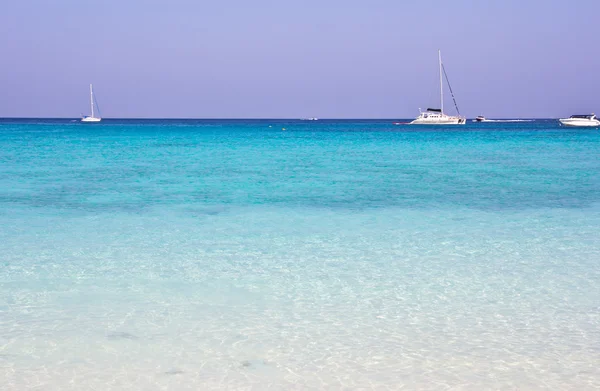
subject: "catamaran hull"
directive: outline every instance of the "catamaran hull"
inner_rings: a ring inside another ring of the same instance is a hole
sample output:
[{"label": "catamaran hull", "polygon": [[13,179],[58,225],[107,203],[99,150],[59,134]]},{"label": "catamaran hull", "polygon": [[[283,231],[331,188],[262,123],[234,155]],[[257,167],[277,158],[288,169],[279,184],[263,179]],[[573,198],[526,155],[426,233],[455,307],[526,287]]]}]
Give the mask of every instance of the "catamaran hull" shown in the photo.
[{"label": "catamaran hull", "polygon": [[570,119],[559,119],[560,123],[565,126],[576,127],[596,127],[600,126],[600,121],[595,119],[591,120],[587,119],[572,119],[568,118]]},{"label": "catamaran hull", "polygon": [[409,124],[426,125],[464,125],[467,121],[463,118],[452,118],[435,120],[433,119],[424,119],[418,118],[409,123]]}]

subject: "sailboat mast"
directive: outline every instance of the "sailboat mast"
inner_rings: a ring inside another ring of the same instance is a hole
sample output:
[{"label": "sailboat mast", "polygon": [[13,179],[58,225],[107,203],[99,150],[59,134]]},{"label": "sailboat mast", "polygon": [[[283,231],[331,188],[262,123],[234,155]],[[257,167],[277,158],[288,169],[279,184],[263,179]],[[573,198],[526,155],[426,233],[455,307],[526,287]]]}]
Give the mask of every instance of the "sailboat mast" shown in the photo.
[{"label": "sailboat mast", "polygon": [[91,113],[91,117],[94,118],[94,112],[93,95],[92,84],[90,84],[90,95]]},{"label": "sailboat mast", "polygon": [[443,87],[442,70],[441,51],[442,50],[438,50],[439,63],[440,83],[440,93],[441,104],[440,106],[442,115],[444,113],[443,108]]}]

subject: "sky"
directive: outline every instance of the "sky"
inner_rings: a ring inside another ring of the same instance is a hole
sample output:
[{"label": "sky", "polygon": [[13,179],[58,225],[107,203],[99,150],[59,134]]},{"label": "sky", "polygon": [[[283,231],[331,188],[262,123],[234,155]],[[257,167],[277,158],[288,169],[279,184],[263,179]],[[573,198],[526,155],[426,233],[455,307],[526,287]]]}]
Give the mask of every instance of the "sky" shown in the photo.
[{"label": "sky", "polygon": [[[3,0],[0,15],[0,117],[55,117],[74,118],[89,113],[89,86],[91,82],[104,118],[415,118],[420,108],[439,107],[438,48],[442,56],[461,114],[471,117],[483,115],[489,118],[555,118],[579,113],[600,112],[600,0],[559,1],[555,0],[443,0],[416,1],[412,0],[218,0]],[[446,86],[445,112],[456,113]]]}]

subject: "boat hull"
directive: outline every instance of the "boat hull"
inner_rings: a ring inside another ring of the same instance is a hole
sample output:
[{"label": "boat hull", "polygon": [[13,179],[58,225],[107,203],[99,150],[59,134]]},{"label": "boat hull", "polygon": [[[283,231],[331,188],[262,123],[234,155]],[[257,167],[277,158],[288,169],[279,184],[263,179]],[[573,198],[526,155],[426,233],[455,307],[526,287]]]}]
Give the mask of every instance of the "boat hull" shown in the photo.
[{"label": "boat hull", "polygon": [[410,122],[409,124],[420,125],[463,125],[467,122],[464,118],[456,117],[447,117],[445,118],[418,118]]},{"label": "boat hull", "polygon": [[600,121],[595,119],[576,119],[569,118],[565,119],[559,119],[560,123],[565,126],[574,127],[599,127],[600,125]]},{"label": "boat hull", "polygon": [[83,117],[81,120],[81,122],[86,123],[96,123],[101,121],[101,118],[91,117]]}]

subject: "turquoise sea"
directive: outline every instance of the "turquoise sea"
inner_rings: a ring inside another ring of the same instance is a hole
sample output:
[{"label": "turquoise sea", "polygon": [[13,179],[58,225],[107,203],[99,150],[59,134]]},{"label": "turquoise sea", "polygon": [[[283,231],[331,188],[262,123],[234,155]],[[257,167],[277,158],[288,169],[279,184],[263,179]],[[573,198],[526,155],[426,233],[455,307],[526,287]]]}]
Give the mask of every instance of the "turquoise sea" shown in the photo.
[{"label": "turquoise sea", "polygon": [[110,120],[87,125],[67,120],[0,120],[0,390],[409,390],[575,390],[600,389],[600,130],[561,128],[556,121],[470,123],[461,127],[416,127],[392,125],[393,120]]}]

